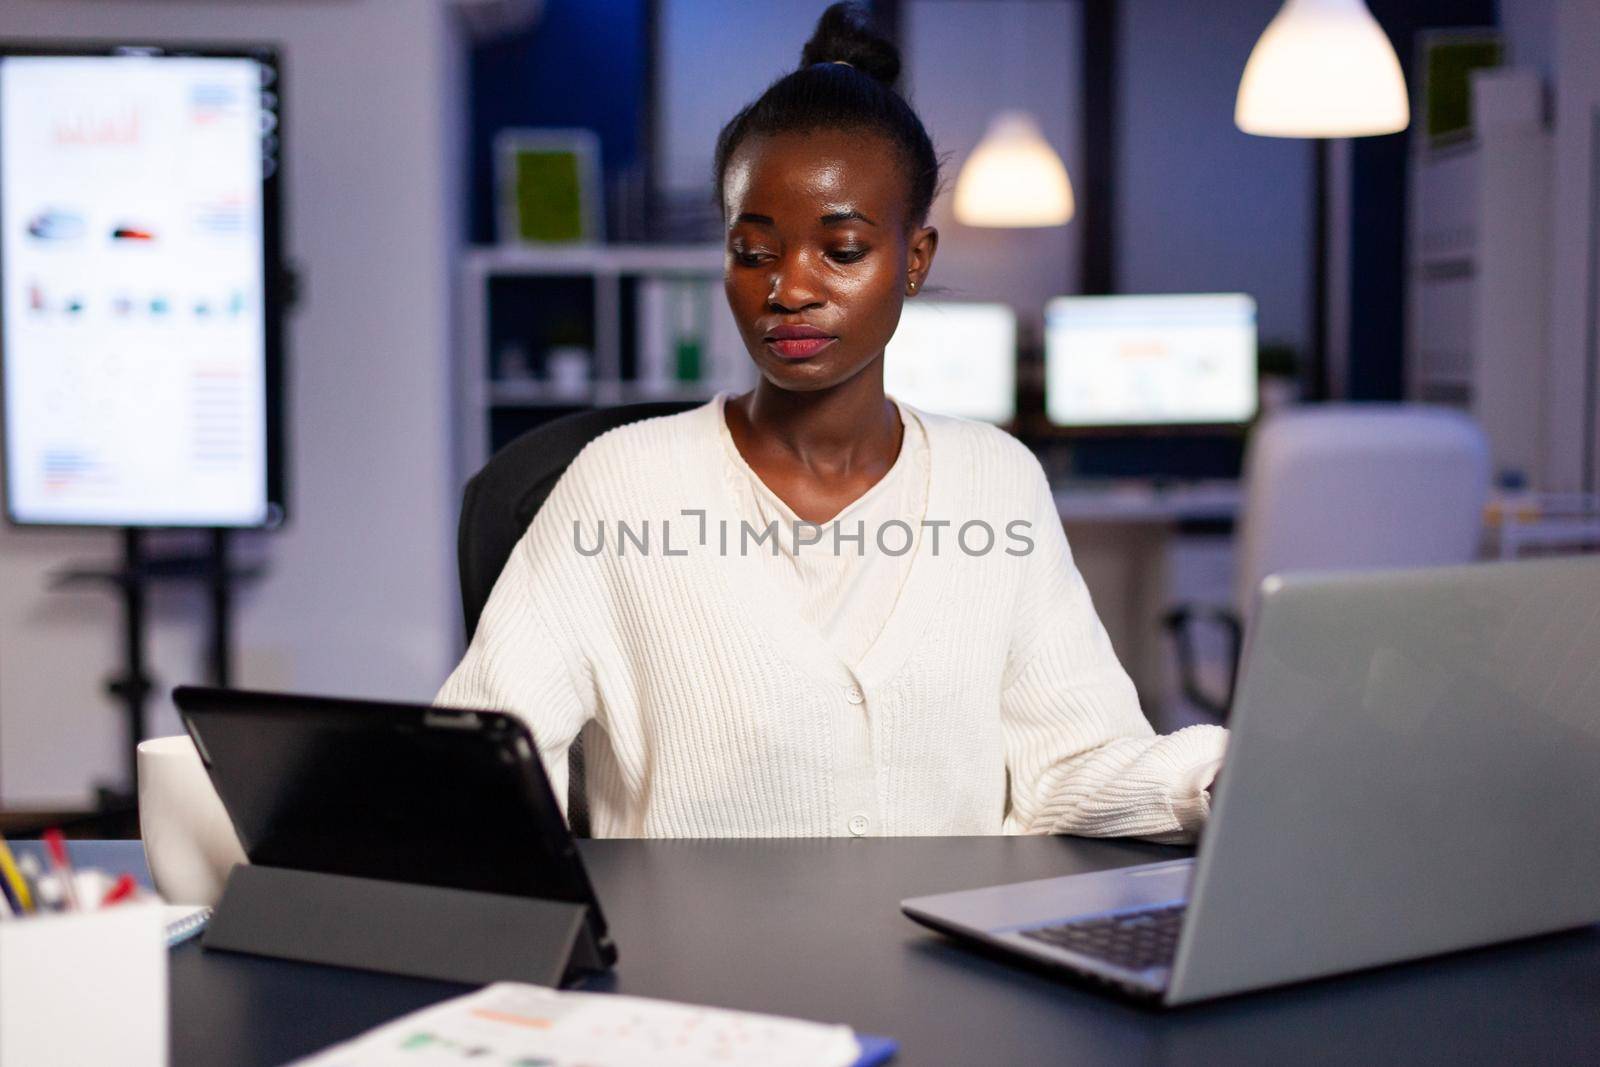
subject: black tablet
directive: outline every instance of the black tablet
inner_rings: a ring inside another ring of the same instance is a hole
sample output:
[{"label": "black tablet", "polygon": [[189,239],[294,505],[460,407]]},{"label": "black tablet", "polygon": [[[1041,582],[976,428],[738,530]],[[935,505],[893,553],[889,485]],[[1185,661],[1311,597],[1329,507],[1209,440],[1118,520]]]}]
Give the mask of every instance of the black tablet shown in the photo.
[{"label": "black tablet", "polygon": [[600,907],[525,723],[507,713],[198,687],[179,687],[172,695],[251,864],[564,901],[587,905],[589,927],[605,965],[617,958]]}]

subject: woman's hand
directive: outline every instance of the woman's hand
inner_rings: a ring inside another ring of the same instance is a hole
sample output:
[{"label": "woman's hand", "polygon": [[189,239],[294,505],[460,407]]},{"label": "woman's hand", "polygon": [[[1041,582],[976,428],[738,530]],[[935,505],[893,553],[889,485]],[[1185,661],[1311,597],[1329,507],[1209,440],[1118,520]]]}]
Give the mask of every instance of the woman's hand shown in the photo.
[{"label": "woman's hand", "polygon": [[1203,795],[1209,805],[1216,782],[1220,775],[1224,759],[1218,759],[1197,765],[1191,772],[1186,780],[1192,787],[1191,795]]}]

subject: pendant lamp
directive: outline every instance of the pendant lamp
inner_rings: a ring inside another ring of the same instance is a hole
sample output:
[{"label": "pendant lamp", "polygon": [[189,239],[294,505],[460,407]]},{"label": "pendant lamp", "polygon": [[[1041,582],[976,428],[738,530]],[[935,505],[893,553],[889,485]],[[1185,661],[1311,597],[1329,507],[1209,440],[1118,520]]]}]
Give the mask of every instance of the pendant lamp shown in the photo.
[{"label": "pendant lamp", "polygon": [[1235,123],[1244,132],[1263,136],[1337,138],[1395,133],[1408,127],[1410,115],[1406,87],[1395,49],[1362,0],[1287,0],[1254,46],[1243,73],[1236,100]]},{"label": "pendant lamp", "polygon": [[1025,111],[1002,111],[991,120],[984,136],[960,169],[955,192],[954,213],[958,222],[972,227],[1042,227],[1066,224],[1075,214],[1075,202],[1070,180],[1060,157],[1046,141],[1033,117]]}]

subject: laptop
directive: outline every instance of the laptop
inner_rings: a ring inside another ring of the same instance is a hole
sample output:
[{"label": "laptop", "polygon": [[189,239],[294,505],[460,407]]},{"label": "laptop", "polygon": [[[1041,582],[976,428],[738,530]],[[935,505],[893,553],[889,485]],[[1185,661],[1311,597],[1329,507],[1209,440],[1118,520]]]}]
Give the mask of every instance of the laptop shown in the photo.
[{"label": "laptop", "polygon": [[1102,983],[1107,990],[1174,1006],[1600,922],[1600,558],[1573,558],[1404,571],[1274,576],[1264,582],[1230,725],[1230,741],[1209,824],[1194,858],[904,900],[904,914],[935,930]]}]

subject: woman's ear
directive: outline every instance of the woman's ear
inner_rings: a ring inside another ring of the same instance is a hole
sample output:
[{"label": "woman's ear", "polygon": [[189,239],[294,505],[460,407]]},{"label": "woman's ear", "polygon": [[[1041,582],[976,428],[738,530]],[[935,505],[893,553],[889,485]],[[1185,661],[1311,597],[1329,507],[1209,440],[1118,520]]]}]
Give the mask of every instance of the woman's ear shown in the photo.
[{"label": "woman's ear", "polygon": [[938,230],[933,227],[922,227],[912,232],[908,248],[906,288],[907,295],[915,295],[923,286],[930,270],[938,244]]}]

